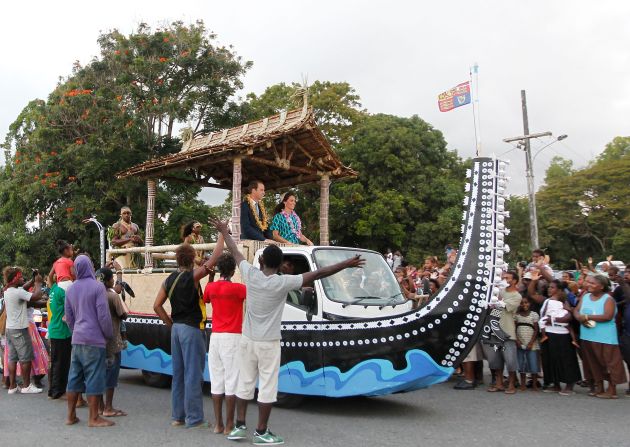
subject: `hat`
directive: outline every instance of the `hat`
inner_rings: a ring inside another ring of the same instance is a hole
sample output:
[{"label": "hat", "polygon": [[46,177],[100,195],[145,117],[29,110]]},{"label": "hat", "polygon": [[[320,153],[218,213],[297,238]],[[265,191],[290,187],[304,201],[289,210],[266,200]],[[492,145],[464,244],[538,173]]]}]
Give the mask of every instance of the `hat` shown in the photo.
[{"label": "hat", "polygon": [[527,272],[523,275],[523,279],[530,279],[530,280],[532,279],[532,275],[531,272]]}]

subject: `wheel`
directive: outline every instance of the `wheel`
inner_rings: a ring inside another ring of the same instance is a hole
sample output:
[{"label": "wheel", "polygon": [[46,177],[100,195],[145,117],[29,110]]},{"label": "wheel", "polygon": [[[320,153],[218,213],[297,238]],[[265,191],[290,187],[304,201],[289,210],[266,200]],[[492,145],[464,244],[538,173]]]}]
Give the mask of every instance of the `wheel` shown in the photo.
[{"label": "wheel", "polygon": [[296,394],[277,392],[277,400],[274,405],[281,408],[296,408],[302,403],[304,396]]},{"label": "wheel", "polygon": [[167,388],[170,386],[172,378],[171,376],[159,373],[152,372],[150,371],[142,370],[142,376],[145,383],[150,386],[158,388]]}]

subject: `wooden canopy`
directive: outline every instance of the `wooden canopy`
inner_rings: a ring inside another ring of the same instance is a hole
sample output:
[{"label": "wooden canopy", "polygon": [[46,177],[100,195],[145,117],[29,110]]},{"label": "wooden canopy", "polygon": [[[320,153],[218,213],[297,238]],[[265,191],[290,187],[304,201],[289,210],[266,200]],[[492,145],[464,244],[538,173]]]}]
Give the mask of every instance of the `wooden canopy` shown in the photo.
[{"label": "wooden canopy", "polygon": [[179,181],[209,187],[233,189],[233,167],[235,158],[240,158],[242,165],[242,183],[246,184],[253,179],[261,180],[269,190],[321,181],[323,174],[332,179],[357,176],[357,172],[343,165],[316,124],[312,108],[303,108],[285,112],[229,129],[199,136],[184,143],[182,150],[178,153],[151,160],[130,168],[117,174],[117,178],[135,177]]}]

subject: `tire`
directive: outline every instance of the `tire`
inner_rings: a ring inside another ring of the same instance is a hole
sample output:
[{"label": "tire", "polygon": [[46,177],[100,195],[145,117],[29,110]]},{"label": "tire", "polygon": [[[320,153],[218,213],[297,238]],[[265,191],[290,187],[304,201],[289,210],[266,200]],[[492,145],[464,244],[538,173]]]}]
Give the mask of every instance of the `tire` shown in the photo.
[{"label": "tire", "polygon": [[278,392],[277,395],[277,400],[274,405],[280,408],[296,408],[301,405],[304,398],[302,395],[286,393]]},{"label": "tire", "polygon": [[152,372],[150,371],[142,370],[142,374],[143,380],[145,384],[152,387],[161,388],[166,388],[170,387],[172,378],[171,376],[159,373]]}]

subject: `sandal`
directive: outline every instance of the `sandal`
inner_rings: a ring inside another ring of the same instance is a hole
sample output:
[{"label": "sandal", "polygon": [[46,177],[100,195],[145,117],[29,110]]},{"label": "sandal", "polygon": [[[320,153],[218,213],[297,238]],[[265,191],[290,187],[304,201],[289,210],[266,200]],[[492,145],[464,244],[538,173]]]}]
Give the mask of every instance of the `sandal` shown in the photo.
[{"label": "sandal", "polygon": [[104,411],[102,414],[105,417],[116,417],[127,416],[127,413],[121,410],[115,409],[110,413],[106,415]]},{"label": "sandal", "polygon": [[501,388],[494,386],[492,386],[487,389],[487,392],[504,392],[505,390],[505,388]]},{"label": "sandal", "polygon": [[604,399],[614,399],[618,397],[611,395],[607,393],[597,393],[599,394],[595,394],[596,399],[597,398]]}]

